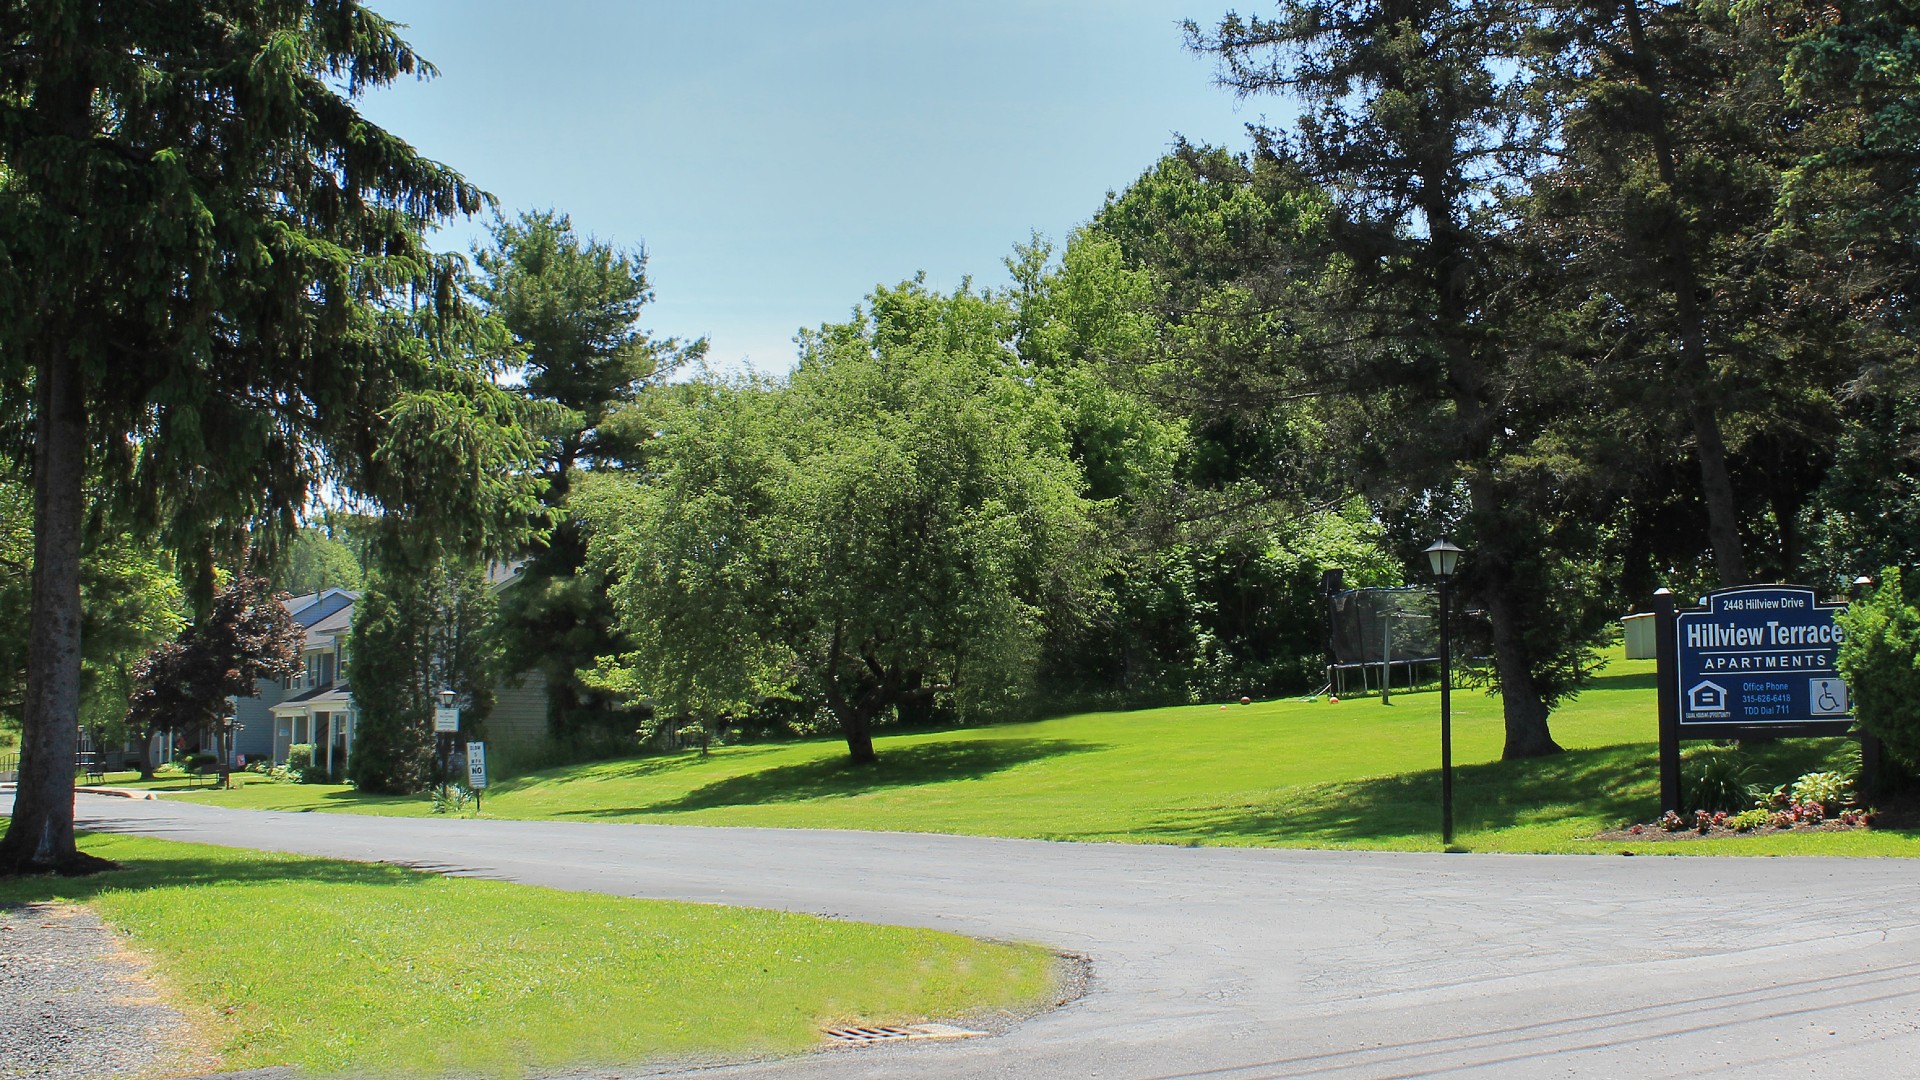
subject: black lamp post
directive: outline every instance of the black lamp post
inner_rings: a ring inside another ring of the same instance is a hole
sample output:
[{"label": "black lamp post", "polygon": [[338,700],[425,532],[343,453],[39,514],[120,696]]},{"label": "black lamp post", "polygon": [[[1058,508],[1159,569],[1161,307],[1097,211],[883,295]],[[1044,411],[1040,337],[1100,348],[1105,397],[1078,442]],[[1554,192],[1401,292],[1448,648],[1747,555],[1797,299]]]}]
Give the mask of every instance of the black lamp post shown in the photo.
[{"label": "black lamp post", "polygon": [[[438,780],[442,786],[450,783],[449,770],[451,753],[454,742],[457,738],[457,732],[447,733],[441,730],[441,726],[436,718],[436,748],[439,757]],[[442,709],[451,709],[455,707],[456,693],[450,687],[437,692],[438,703]]]},{"label": "black lamp post", "polygon": [[232,771],[234,756],[234,734],[237,723],[237,716],[229,710],[219,717],[219,744],[220,760],[219,765],[220,785],[221,789],[230,789],[232,785]]},{"label": "black lamp post", "polygon": [[1450,692],[1450,582],[1463,551],[1443,537],[1425,549],[1432,573],[1438,581],[1440,631],[1441,698],[1442,827],[1443,847],[1451,847],[1453,830],[1453,779],[1451,745]]}]

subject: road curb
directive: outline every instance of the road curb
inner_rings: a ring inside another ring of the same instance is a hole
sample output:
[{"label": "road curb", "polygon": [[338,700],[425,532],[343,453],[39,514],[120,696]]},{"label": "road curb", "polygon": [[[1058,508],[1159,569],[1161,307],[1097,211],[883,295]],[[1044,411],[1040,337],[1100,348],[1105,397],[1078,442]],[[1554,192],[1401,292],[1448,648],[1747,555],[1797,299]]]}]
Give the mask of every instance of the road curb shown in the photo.
[{"label": "road curb", "polygon": [[140,800],[155,800],[156,796],[154,792],[109,787],[79,786],[74,789],[76,794],[90,794]]}]

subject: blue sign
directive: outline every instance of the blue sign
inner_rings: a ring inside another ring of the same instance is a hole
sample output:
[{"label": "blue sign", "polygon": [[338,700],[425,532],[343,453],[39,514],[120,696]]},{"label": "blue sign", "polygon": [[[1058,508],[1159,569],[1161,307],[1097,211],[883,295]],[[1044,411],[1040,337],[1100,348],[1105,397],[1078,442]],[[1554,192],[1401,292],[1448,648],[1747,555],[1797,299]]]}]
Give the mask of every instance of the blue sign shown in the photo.
[{"label": "blue sign", "polygon": [[1786,586],[1749,586],[1709,594],[1707,609],[1676,614],[1677,670],[1681,725],[1781,725],[1831,722],[1842,727],[1853,718],[1849,693],[1834,664],[1844,633],[1834,618],[1846,606],[1819,604],[1812,589]]}]

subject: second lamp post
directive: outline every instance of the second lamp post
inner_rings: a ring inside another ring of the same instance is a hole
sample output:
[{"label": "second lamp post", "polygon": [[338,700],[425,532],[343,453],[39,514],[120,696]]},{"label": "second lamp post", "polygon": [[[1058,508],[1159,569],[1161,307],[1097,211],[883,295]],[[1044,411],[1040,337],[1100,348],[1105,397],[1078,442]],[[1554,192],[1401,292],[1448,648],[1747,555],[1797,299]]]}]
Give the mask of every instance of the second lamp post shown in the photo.
[{"label": "second lamp post", "polygon": [[1450,582],[1463,551],[1442,537],[1425,549],[1431,571],[1438,582],[1439,617],[1440,623],[1441,713],[1442,847],[1451,847],[1453,831],[1453,778],[1451,744],[1450,691]]}]

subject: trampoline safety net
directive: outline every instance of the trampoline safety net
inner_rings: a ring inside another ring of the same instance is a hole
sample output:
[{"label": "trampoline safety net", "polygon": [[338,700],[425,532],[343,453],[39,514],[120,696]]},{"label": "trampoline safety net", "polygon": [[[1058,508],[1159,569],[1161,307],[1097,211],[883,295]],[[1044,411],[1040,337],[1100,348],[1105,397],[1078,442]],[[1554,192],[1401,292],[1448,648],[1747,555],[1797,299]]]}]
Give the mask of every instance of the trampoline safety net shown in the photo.
[{"label": "trampoline safety net", "polygon": [[1330,608],[1330,646],[1334,665],[1378,664],[1382,662],[1401,663],[1433,659],[1438,655],[1437,601],[1432,591],[1422,588],[1371,588],[1342,591],[1328,597]]}]

